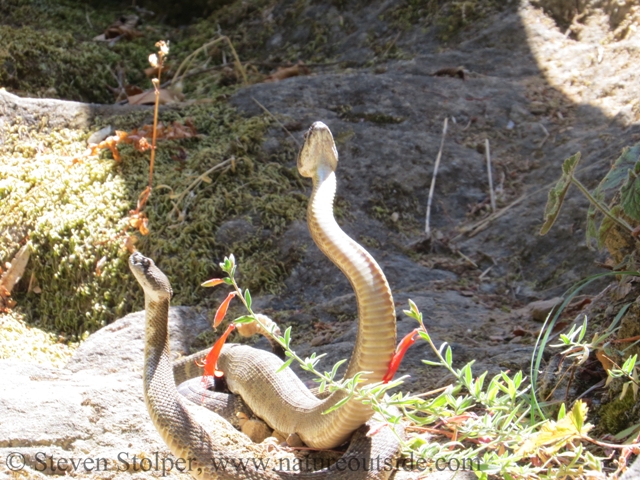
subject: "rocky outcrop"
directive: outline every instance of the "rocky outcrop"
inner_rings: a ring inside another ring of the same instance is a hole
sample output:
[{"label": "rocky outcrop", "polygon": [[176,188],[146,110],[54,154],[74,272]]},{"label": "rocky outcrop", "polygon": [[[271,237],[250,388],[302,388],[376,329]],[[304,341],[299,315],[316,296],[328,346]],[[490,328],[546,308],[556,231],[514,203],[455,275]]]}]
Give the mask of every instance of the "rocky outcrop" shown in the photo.
[{"label": "rocky outcrop", "polygon": [[[10,474],[11,469],[25,472],[27,478],[44,478],[48,475],[73,474],[80,478],[137,478],[146,471],[154,476],[163,475],[163,466],[168,478],[189,479],[190,475],[169,468],[174,460],[150,420],[143,400],[142,379],[144,340],[144,311],[129,315],[95,333],[85,341],[65,368],[58,369],[8,360],[0,360],[0,413],[0,478]],[[172,352],[176,355],[191,353],[189,347],[197,335],[211,328],[207,317],[193,309],[177,307],[170,311],[170,331]]]}]

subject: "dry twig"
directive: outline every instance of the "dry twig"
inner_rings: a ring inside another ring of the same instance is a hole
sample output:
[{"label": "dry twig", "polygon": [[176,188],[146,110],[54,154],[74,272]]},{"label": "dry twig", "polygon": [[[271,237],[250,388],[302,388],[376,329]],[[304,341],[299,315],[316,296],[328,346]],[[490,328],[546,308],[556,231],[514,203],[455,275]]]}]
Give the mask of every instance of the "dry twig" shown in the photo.
[{"label": "dry twig", "polygon": [[252,96],[252,100],[259,106],[278,123],[278,124],[290,137],[296,144],[299,147],[301,147],[300,143],[283,124],[271,113],[268,109]]},{"label": "dry twig", "polygon": [[235,49],[230,39],[226,36],[222,36],[201,46],[184,59],[178,68],[171,82],[171,86],[173,86],[185,77],[187,70],[197,55],[202,51],[206,51],[206,49],[211,47],[219,42],[224,41],[228,44],[234,58],[234,64],[236,68],[240,73],[243,79],[243,83],[247,85],[247,77],[245,68],[240,61]]},{"label": "dry twig", "polygon": [[155,92],[154,115],[153,122],[151,151],[150,155],[149,176],[148,185],[143,192],[139,195],[136,209],[129,212],[129,225],[139,230],[142,235],[146,235],[149,233],[148,226],[148,218],[143,210],[152,191],[153,172],[154,166],[157,135],[158,114],[160,94],[160,81],[162,70],[164,57],[168,54],[169,50],[168,44],[163,41],[160,41],[155,44],[159,49],[158,55],[152,54],[149,58],[150,64],[158,69],[157,77],[152,80]]},{"label": "dry twig", "polygon": [[445,138],[448,126],[448,118],[444,118],[443,128],[441,142],[438,154],[435,162],[431,185],[430,188],[427,206],[425,232],[427,239],[431,238],[430,223],[430,217],[432,201],[434,192],[437,173],[439,166],[443,149],[444,143]]},{"label": "dry twig", "polygon": [[485,138],[485,151],[486,155],[487,167],[488,178],[490,198],[491,208],[492,212],[496,212],[496,204],[495,195],[493,187],[492,172],[491,164],[490,147],[489,140]]}]

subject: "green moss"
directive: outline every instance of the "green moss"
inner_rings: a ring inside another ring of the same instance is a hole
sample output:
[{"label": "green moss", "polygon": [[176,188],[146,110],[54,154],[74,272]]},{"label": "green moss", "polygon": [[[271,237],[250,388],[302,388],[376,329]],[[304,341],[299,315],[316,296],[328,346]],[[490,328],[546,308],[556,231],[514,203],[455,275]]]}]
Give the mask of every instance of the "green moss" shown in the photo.
[{"label": "green moss", "polygon": [[[121,276],[124,270],[117,240],[118,233],[124,226],[123,217],[129,206],[129,194],[123,181],[116,173],[113,161],[94,158],[75,165],[71,159],[83,151],[82,132],[69,130],[30,130],[19,122],[9,126],[4,145],[0,149],[0,231],[5,232],[5,241],[0,246],[0,260],[9,261],[21,243],[30,240],[33,252],[22,282],[31,283],[32,291],[27,293],[25,284],[15,297],[28,319],[54,329],[76,333],[102,325],[107,318],[111,319],[123,313],[129,301],[122,284],[112,278]],[[104,256],[110,259],[104,267],[101,277],[95,274],[97,261]]]},{"label": "green moss", "polygon": [[[309,8],[308,2],[303,0],[280,2],[276,0],[257,0],[249,2],[242,0],[236,0],[215,10],[212,15],[195,23],[185,30],[174,52],[179,57],[186,55],[222,33],[230,38],[238,54],[242,61],[271,62],[296,62],[301,59],[308,63],[321,63],[330,59],[335,47],[330,40],[330,34],[333,23],[325,18],[320,21],[302,14]],[[294,38],[295,41],[283,41],[279,46],[271,45],[267,48],[268,41],[279,32],[285,38]],[[219,51],[212,49],[209,55],[218,55]]]},{"label": "green moss", "polygon": [[438,28],[438,37],[445,42],[452,39],[459,32],[473,23],[491,14],[504,9],[508,5],[501,0],[453,0],[445,5],[439,12],[436,21]]},{"label": "green moss", "polygon": [[102,32],[120,16],[129,12],[125,9],[114,9],[104,5],[99,9],[71,2],[47,0],[32,2],[20,0],[7,0],[0,3],[0,85],[22,95],[65,99],[103,103],[113,103],[113,95],[107,86],[117,87],[116,70],[123,71],[125,83],[138,85],[142,88],[150,88],[151,84],[144,74],[144,69],[148,67],[148,56],[153,50],[155,42],[166,35],[168,28],[157,26],[139,29],[142,36],[131,40],[120,40],[111,47],[108,42],[98,42],[91,40]]},{"label": "green moss", "polygon": [[[182,58],[221,34],[229,36],[236,50],[244,62],[253,57],[257,50],[263,48],[264,44],[272,30],[272,26],[265,22],[260,22],[260,29],[251,29],[245,25],[262,18],[261,12],[277,3],[273,0],[257,0],[249,2],[237,0],[216,10],[212,15],[195,23],[187,28],[172,54]],[[219,49],[212,49],[208,54],[212,56],[221,54]]]},{"label": "green moss", "polygon": [[[280,289],[288,268],[277,259],[277,240],[293,220],[304,218],[307,198],[301,193],[302,184],[293,164],[293,152],[286,151],[270,158],[263,157],[260,146],[267,121],[260,117],[245,119],[236,115],[234,110],[222,104],[192,107],[180,112],[167,112],[166,121],[192,119],[199,132],[207,133],[203,138],[179,144],[187,149],[189,155],[183,163],[170,158],[180,145],[169,142],[158,152],[155,179],[156,185],[167,185],[166,189],[156,189],[147,209],[152,234],[141,239],[138,249],[154,258],[174,285],[174,304],[212,306],[211,291],[200,287],[200,283],[210,277],[221,275],[218,264],[228,253],[234,253],[240,264],[239,271],[243,285],[257,292],[273,292]],[[225,222],[247,216],[258,230],[251,237],[229,244],[222,243],[215,238],[217,229]],[[130,150],[122,172],[131,191],[140,191],[144,188],[147,166],[146,155]],[[193,189],[178,204],[171,196],[185,190],[195,178],[219,163],[233,157],[234,165],[210,174],[211,183],[203,183]]]},{"label": "green moss", "polygon": [[0,84],[18,92],[27,92],[33,95],[84,100],[108,101],[112,95],[106,91],[105,84],[114,82],[105,64],[116,64],[117,56],[94,43],[86,42],[78,43],[71,34],[52,31],[43,32],[27,27],[17,28],[0,25]]},{"label": "green moss", "polygon": [[406,31],[417,25],[425,27],[436,25],[439,39],[444,41],[448,41],[464,28],[476,21],[504,8],[509,4],[500,0],[450,0],[446,1],[430,0],[404,0],[388,10],[381,18],[387,20],[393,27]]},{"label": "green moss", "polygon": [[[398,182],[386,182],[382,180],[375,180],[372,186],[372,191],[374,194],[368,204],[367,209],[372,217],[378,219],[389,228],[395,231],[401,231],[405,233],[415,233],[422,228],[421,224],[414,215],[408,212],[418,212],[421,208],[416,197]],[[394,220],[394,213],[398,213],[398,218]]]},{"label": "green moss", "polygon": [[[121,146],[122,164],[115,163],[108,152],[74,165],[71,158],[82,153],[87,132],[64,130],[30,130],[17,122],[8,129],[8,140],[0,149],[0,231],[11,233],[9,241],[0,245],[0,261],[9,261],[21,243],[28,238],[33,246],[31,260],[15,295],[19,308],[30,321],[46,328],[78,335],[98,328],[129,312],[143,307],[143,295],[127,268],[128,253],[122,247],[127,216],[148,179],[148,154],[138,152],[129,146]],[[260,148],[267,120],[261,117],[243,118],[223,102],[187,107],[180,111],[167,110],[160,117],[165,122],[192,120],[200,135],[198,139],[160,142],[157,150],[153,192],[146,209],[151,234],[140,238],[137,249],[155,259],[171,281],[175,292],[174,304],[214,307],[223,293],[199,287],[202,281],[220,274],[218,264],[226,254],[234,253],[240,262],[241,282],[256,293],[278,291],[290,267],[278,259],[278,239],[293,220],[303,218],[307,202],[302,181],[295,170],[293,150],[266,158]],[[258,230],[247,238],[228,245],[216,240],[216,230],[225,222],[241,216],[250,219]],[[149,113],[141,113],[108,120],[117,129],[129,130],[149,121]],[[209,174],[210,183],[203,182],[194,186],[179,200],[176,195],[188,189],[195,179],[217,164],[231,158],[235,159],[227,167]],[[41,287],[41,294],[26,290],[30,282]],[[96,265],[103,256],[106,261],[99,276],[96,272]],[[101,128],[107,122],[103,118],[93,128]]]},{"label": "green moss", "polygon": [[633,419],[631,415],[636,403],[636,401],[630,388],[624,398],[615,400],[602,406],[599,410],[600,421],[598,424],[598,428],[611,434],[615,434],[629,427]]},{"label": "green moss", "polygon": [[51,30],[68,32],[78,39],[87,39],[99,34],[120,15],[125,13],[119,4],[111,8],[97,9],[90,5],[66,0],[3,0],[0,4],[0,24],[16,27],[28,26],[42,30]]},{"label": "green moss", "polygon": [[423,22],[431,20],[437,14],[439,7],[437,0],[429,0],[425,2],[424,0],[407,0],[400,2],[394,7],[390,8],[381,18],[383,20],[388,20],[390,24],[394,27],[405,31],[410,29],[414,25],[419,22]]},{"label": "green moss", "polygon": [[0,315],[0,359],[10,359],[62,368],[68,362],[79,345],[79,342],[69,342],[64,336],[46,332],[36,328],[32,328],[16,311]]}]

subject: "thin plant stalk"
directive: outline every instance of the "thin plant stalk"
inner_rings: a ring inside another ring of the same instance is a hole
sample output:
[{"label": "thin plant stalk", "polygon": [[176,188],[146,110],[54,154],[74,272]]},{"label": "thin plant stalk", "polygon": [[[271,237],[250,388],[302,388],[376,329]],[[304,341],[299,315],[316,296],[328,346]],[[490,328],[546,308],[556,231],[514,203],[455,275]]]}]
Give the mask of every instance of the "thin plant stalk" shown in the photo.
[{"label": "thin plant stalk", "polygon": [[428,199],[426,215],[425,233],[428,239],[431,238],[430,224],[431,208],[435,187],[436,177],[440,162],[444,144],[444,142],[448,126],[448,118],[445,118],[444,121],[441,142],[437,157],[435,162],[433,174]]},{"label": "thin plant stalk", "polygon": [[291,133],[275,116],[272,112],[271,112],[262,104],[256,99],[252,96],[251,99],[266,113],[271,116],[274,120],[289,136],[296,144],[299,147],[301,147],[300,143]]},{"label": "thin plant stalk", "polygon": [[588,189],[583,186],[581,182],[572,175],[570,177],[571,182],[583,193],[596,209],[600,211],[604,215],[617,224],[631,233],[635,230],[630,226],[621,218],[615,216],[611,214],[609,210],[604,206],[596,199],[592,196]]},{"label": "thin plant stalk", "polygon": [[226,36],[222,36],[203,45],[186,57],[178,68],[171,82],[171,86],[175,85],[180,80],[185,76],[188,68],[198,54],[202,51],[222,41],[226,41],[231,51],[234,58],[234,64],[242,76],[244,84],[247,84],[247,77],[245,69],[240,61],[236,51],[230,39]]},{"label": "thin plant stalk", "polygon": [[160,83],[160,78],[162,67],[162,57],[160,57],[158,65],[158,78],[154,78],[152,81],[155,89],[155,94],[154,113],[152,135],[152,146],[150,156],[149,179],[148,189],[149,187],[149,193],[151,193],[153,177],[153,173],[155,157],[157,134],[157,129],[159,105],[160,91],[159,87]]},{"label": "thin plant stalk", "polygon": [[150,157],[149,176],[148,185],[139,195],[136,209],[130,212],[131,219],[132,218],[141,214],[151,194],[152,189],[153,175],[157,135],[158,114],[159,110],[160,88],[160,81],[164,57],[168,54],[169,48],[168,43],[162,41],[158,41],[155,46],[160,48],[158,55],[152,54],[149,58],[151,65],[158,69],[157,78],[152,79],[155,92],[154,115],[152,133],[152,140]]},{"label": "thin plant stalk", "polygon": [[485,148],[487,168],[488,180],[489,186],[490,200],[492,213],[496,212],[496,203],[492,177],[492,169],[491,162],[490,147],[489,140],[485,138]]}]

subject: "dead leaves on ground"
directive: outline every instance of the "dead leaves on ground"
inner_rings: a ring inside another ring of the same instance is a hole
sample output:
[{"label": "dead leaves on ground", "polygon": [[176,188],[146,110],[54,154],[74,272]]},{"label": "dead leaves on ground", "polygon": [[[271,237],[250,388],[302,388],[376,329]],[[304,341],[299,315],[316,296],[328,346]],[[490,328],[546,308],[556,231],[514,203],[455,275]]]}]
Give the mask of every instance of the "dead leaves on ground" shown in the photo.
[{"label": "dead leaves on ground", "polygon": [[136,15],[123,15],[116,20],[106,29],[104,33],[94,37],[93,41],[107,41],[114,43],[120,39],[131,40],[144,34],[136,29],[140,21],[139,17]]},{"label": "dead leaves on ground", "polygon": [[5,264],[6,271],[0,267],[0,313],[4,313],[15,305],[15,301],[11,297],[11,293],[14,287],[23,275],[30,256],[30,247],[28,243],[18,251],[11,262]]},{"label": "dead leaves on ground", "polygon": [[[165,126],[162,122],[158,123],[157,128],[157,140],[175,140],[189,138],[193,138],[197,136],[197,131],[194,125],[190,119],[186,119],[184,125],[176,121]],[[152,125],[145,125],[139,129],[136,129],[129,134],[129,138],[137,139],[139,136],[143,136],[147,138],[151,138],[153,129]]]},{"label": "dead leaves on ground", "polygon": [[[158,100],[159,105],[166,105],[176,103],[183,101],[185,97],[178,89],[167,88],[165,89],[160,89],[158,92],[159,99]],[[155,104],[156,96],[155,90],[150,90],[128,96],[127,97],[128,103],[132,105],[151,105]]]},{"label": "dead leaves on ground", "polygon": [[159,65],[149,67],[144,70],[145,76],[149,78],[158,78],[160,74],[166,75],[170,72],[171,68],[168,64],[163,64],[161,68]]},{"label": "dead leaves on ground", "polygon": [[[116,162],[121,162],[121,156],[117,145],[123,143],[133,145],[136,150],[142,152],[149,150],[151,147],[150,141],[153,135],[153,125],[144,125],[138,129],[135,129],[129,133],[116,130],[114,135],[109,136],[98,143],[89,144],[88,148],[85,152],[82,157],[74,158],[73,164],[81,162],[84,158],[96,155],[102,150],[106,149],[110,150]],[[160,122],[157,127],[156,140],[175,140],[193,138],[197,136],[197,131],[191,120],[187,119],[184,124],[175,121],[167,126]]]},{"label": "dead leaves on ground", "polygon": [[529,437],[521,446],[516,453],[518,455],[529,455],[537,457],[542,463],[546,462],[551,457],[565,447],[574,448],[574,443],[579,442],[587,437],[588,432],[594,427],[591,424],[585,423],[588,410],[587,406],[583,401],[578,400],[570,411],[556,422],[551,420],[542,425],[538,432]]},{"label": "dead leaves on ground", "polygon": [[310,74],[310,69],[301,62],[299,62],[293,66],[285,67],[278,67],[277,71],[268,76],[264,81],[265,83],[274,82],[280,81],[291,77]]},{"label": "dead leaves on ground", "polygon": [[[129,212],[129,226],[139,231],[143,235],[148,235],[149,231],[148,226],[148,218],[146,214],[143,210],[151,193],[151,187],[149,184],[138,197],[136,209]],[[127,239],[124,244],[132,254],[135,249],[133,246],[135,240],[129,246],[129,240]]]},{"label": "dead leaves on ground", "polygon": [[129,219],[129,225],[133,228],[139,231],[142,235],[146,236],[149,232],[148,225],[148,218],[145,212],[141,211],[139,212],[131,211]]}]

